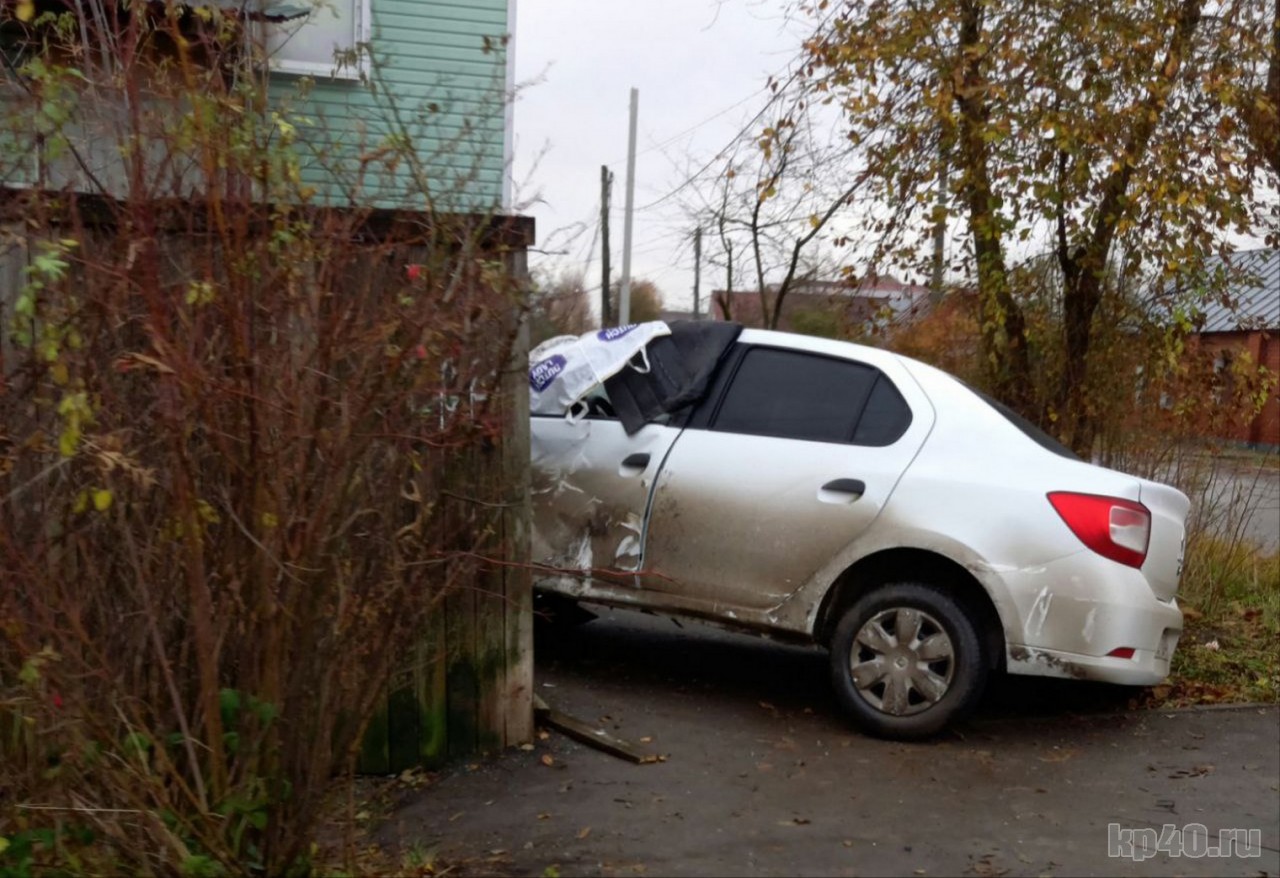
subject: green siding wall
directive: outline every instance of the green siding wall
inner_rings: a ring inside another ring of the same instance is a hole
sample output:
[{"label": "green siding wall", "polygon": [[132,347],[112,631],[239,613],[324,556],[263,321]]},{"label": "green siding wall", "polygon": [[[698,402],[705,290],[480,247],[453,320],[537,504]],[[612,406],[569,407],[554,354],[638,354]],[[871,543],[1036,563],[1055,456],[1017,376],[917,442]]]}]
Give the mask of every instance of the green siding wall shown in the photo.
[{"label": "green siding wall", "polygon": [[[308,80],[286,73],[276,73],[273,85],[281,97],[300,90],[295,111],[308,121],[299,127],[304,181],[333,203],[374,200],[383,207],[426,208],[429,191],[431,206],[442,211],[483,212],[501,208],[505,168],[504,129],[506,119],[508,0],[372,0],[372,58],[367,82],[315,76]],[[403,163],[391,168],[379,150],[394,131],[406,135],[420,164],[416,171]]]}]

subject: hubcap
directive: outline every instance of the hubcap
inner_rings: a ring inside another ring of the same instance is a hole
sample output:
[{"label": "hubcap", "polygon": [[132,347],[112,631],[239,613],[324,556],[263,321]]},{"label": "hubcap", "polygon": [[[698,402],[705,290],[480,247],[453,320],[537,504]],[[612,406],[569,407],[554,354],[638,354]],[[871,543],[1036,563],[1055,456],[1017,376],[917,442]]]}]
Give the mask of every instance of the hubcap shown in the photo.
[{"label": "hubcap", "polygon": [[909,716],[926,710],[943,698],[951,685],[955,664],[953,645],[945,630],[930,614],[914,608],[898,607],[881,611],[864,624],[854,639],[850,656],[851,677],[859,695],[880,712],[896,716]]}]

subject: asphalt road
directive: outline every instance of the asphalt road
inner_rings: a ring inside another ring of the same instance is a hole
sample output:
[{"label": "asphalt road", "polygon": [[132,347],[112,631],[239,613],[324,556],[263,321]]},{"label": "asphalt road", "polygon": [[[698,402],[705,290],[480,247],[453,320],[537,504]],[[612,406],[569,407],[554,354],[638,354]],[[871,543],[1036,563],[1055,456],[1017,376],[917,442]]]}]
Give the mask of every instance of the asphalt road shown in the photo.
[{"label": "asphalt road", "polygon": [[[1013,678],[993,686],[977,716],[953,734],[931,743],[907,745],[866,738],[844,725],[829,689],[824,654],[628,613],[612,613],[595,623],[538,640],[537,690],[554,708],[598,725],[666,761],[633,765],[551,732],[532,749],[456,769],[403,805],[379,835],[383,844],[430,849],[472,871],[530,875],[1271,875],[1280,875],[1280,713],[1276,707],[1125,713],[1128,690]],[[1137,831],[1202,824],[1216,847],[1221,829],[1259,829],[1260,857],[1173,857],[1164,852],[1142,862],[1108,856],[1109,824]]]},{"label": "asphalt road", "polygon": [[1230,479],[1229,486],[1224,486],[1223,495],[1227,498],[1242,498],[1249,512],[1244,528],[1248,537],[1270,552],[1280,551],[1280,468],[1251,470],[1234,476]]}]

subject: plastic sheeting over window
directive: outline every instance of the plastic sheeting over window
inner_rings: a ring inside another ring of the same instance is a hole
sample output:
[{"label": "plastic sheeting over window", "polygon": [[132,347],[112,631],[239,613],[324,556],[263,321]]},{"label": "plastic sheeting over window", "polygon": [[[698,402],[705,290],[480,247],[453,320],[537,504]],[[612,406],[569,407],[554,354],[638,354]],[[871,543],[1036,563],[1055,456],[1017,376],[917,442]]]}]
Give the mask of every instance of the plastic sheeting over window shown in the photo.
[{"label": "plastic sheeting over window", "polygon": [[540,344],[530,355],[531,413],[557,416],[568,412],[593,389],[610,377],[624,370],[648,371],[649,367],[645,348],[655,338],[670,334],[671,330],[665,322],[656,321],[601,330],[577,336],[561,336]]},{"label": "plastic sheeting over window", "polygon": [[632,435],[645,424],[696,402],[706,395],[714,375],[742,331],[742,326],[734,322],[672,322],[670,335],[653,340],[647,351],[650,367],[646,372],[622,371],[605,381],[605,387],[611,402],[627,433]]},{"label": "plastic sheeting over window", "polygon": [[715,372],[743,329],[736,323],[676,321],[670,324],[657,321],[573,336],[562,336],[541,344],[530,356],[531,412],[543,415],[577,414],[576,406],[601,384],[629,436],[646,424],[698,401],[705,395]]}]

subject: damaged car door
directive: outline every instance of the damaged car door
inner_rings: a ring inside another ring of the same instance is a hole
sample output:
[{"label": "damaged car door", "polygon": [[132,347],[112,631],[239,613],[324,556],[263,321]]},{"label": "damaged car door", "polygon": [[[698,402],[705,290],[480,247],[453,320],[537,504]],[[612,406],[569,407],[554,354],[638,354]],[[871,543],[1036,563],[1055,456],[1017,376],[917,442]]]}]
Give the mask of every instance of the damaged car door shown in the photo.
[{"label": "damaged car door", "polygon": [[[896,375],[896,382],[881,368],[848,358],[765,346],[745,346],[738,360],[728,365],[727,389],[711,395],[693,416],[668,458],[655,489],[645,547],[645,589],[668,592],[718,614],[729,608],[763,611],[780,605],[828,565],[875,519],[928,433],[934,413],[907,375]],[[907,402],[897,384],[914,393],[915,409]]]},{"label": "damaged car door", "polygon": [[680,430],[663,423],[649,423],[629,437],[614,413],[602,386],[585,399],[585,416],[532,416],[534,521],[533,556],[536,562],[550,568],[542,577],[553,580],[560,590],[570,594],[584,594],[592,582],[634,587],[634,574],[640,569],[644,519],[653,479]]}]

